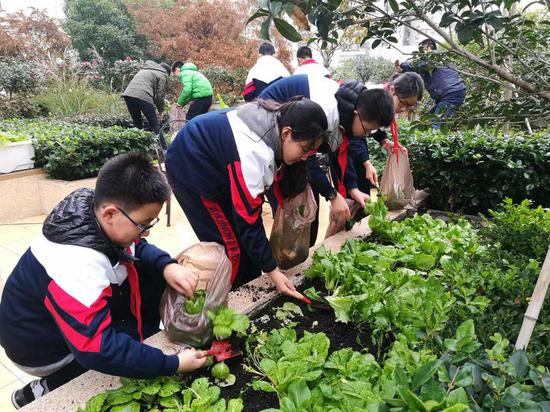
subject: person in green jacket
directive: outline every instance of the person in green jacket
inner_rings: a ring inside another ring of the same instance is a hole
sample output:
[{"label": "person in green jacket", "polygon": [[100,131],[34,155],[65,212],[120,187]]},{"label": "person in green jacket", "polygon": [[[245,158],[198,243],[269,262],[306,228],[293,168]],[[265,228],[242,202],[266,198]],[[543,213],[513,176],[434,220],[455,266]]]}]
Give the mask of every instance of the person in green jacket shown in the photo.
[{"label": "person in green jacket", "polygon": [[186,120],[188,121],[197,116],[208,112],[212,102],[213,89],[211,83],[203,74],[199,72],[196,65],[192,63],[184,63],[180,61],[176,61],[172,66],[172,70],[175,76],[179,77],[183,87],[183,89],[177,101],[178,105],[183,106],[192,101],[186,115]]},{"label": "person in green jacket", "polygon": [[133,77],[123,94],[128,110],[132,118],[134,126],[139,129],[143,129],[142,118],[142,112],[149,123],[150,128],[159,138],[162,149],[166,149],[166,143],[161,130],[161,124],[163,113],[167,81],[171,71],[170,65],[166,63],[158,63],[148,60],[144,64],[142,69]]}]

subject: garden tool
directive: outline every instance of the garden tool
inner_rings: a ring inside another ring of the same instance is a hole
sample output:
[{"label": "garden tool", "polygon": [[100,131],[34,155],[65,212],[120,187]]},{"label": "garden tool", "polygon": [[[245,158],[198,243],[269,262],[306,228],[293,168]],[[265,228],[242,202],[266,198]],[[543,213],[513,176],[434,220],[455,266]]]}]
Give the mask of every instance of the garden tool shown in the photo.
[{"label": "garden tool", "polygon": [[320,310],[332,311],[333,310],[331,306],[327,304],[316,302],[315,303],[310,299],[307,297],[303,295],[300,296],[302,297],[298,299],[302,301],[308,305],[312,308]]}]

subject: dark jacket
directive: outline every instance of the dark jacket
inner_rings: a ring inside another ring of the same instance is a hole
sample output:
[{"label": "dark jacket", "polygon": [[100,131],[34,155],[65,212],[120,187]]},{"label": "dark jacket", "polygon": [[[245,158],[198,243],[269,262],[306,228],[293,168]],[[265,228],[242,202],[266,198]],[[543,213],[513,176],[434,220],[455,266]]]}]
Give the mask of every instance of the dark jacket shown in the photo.
[{"label": "dark jacket", "polygon": [[159,64],[153,61],[146,61],[142,69],[131,80],[123,94],[123,96],[127,96],[137,98],[148,102],[155,105],[159,112],[163,112],[168,75],[165,69]]},{"label": "dark jacket", "polygon": [[400,64],[401,69],[405,72],[410,71],[417,72],[423,78],[426,89],[431,97],[436,103],[442,100],[447,95],[459,92],[464,92],[466,88],[463,80],[451,65],[444,67],[435,67],[430,73],[426,65],[417,64],[413,61],[408,61]]},{"label": "dark jacket", "polygon": [[119,263],[137,259],[143,267],[147,266],[160,276],[166,265],[175,261],[166,253],[143,240],[128,249],[129,254],[110,242],[97,223],[93,209],[93,190],[81,189],[72,193],[56,206],[44,223],[42,236],[35,240],[19,261],[6,283],[0,304],[0,342],[9,358],[18,364],[30,367],[41,367],[58,362],[72,354],[78,363],[87,368],[113,375],[145,378],[161,375],[171,375],[176,372],[179,362],[176,355],[168,356],[158,349],[143,344],[124,333],[120,333],[111,328],[112,309],[119,306],[119,294],[113,292],[128,279],[129,275],[125,265]]}]

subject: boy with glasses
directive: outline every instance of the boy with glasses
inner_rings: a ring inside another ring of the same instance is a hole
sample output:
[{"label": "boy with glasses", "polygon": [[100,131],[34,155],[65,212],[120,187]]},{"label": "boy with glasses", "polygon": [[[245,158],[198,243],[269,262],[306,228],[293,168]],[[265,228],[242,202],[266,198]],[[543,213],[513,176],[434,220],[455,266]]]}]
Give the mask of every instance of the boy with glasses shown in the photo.
[{"label": "boy with glasses", "polygon": [[163,175],[144,155],[133,153],[118,156],[108,161],[100,170],[95,189],[79,189],[69,195],[57,205],[44,222],[42,233],[23,255],[7,280],[0,304],[0,342],[10,360],[24,372],[42,378],[31,382],[13,393],[12,402],[16,408],[20,408],[90,369],[117,376],[145,378],[191,371],[203,365],[205,359],[199,359],[200,353],[194,350],[187,350],[175,355],[166,355],[160,350],[142,343],[144,339],[159,331],[160,317],[158,307],[166,283],[182,294],[191,297],[199,280],[195,274],[185,272],[167,253],[150,244],[144,239],[158,220],[158,214],[171,191]]}]

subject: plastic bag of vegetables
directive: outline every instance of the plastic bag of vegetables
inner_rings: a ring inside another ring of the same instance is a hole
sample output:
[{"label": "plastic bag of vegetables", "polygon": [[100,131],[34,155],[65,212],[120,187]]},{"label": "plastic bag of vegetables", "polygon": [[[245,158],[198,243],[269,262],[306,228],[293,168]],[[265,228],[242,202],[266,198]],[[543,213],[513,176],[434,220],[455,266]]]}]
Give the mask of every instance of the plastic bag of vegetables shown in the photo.
[{"label": "plastic bag of vegetables", "polygon": [[160,305],[160,311],[165,330],[170,341],[179,344],[184,344],[196,347],[201,347],[207,344],[212,337],[212,327],[211,322],[208,318],[208,309],[213,310],[227,304],[228,296],[231,286],[230,280],[232,267],[230,262],[225,253],[224,247],[214,242],[202,242],[192,246],[181,253],[177,256],[178,263],[187,269],[199,274],[199,284],[194,295],[189,299],[179,294],[168,286],[163,294]]},{"label": "plastic bag of vegetables", "polygon": [[311,225],[315,218],[317,209],[317,204],[310,186],[308,184],[304,192],[290,199],[285,199],[283,204],[279,206],[276,212],[273,226],[270,237],[270,244],[274,258],[281,269],[288,269],[305,261],[309,254],[310,231]]}]

